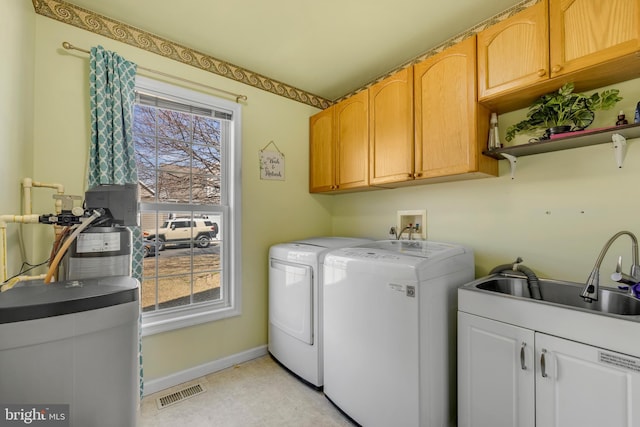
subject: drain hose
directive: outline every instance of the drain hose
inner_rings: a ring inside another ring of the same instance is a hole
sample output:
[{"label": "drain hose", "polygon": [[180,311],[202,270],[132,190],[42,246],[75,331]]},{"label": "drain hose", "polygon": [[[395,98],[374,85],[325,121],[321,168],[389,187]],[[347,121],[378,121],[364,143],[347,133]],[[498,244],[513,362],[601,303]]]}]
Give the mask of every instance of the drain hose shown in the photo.
[{"label": "drain hose", "polygon": [[526,275],[529,289],[531,295],[533,299],[540,300],[542,299],[538,278],[534,272],[527,267],[517,262],[513,264],[506,264],[500,265],[496,267],[491,270],[490,274],[494,274],[499,273],[505,271],[517,271],[521,272]]}]

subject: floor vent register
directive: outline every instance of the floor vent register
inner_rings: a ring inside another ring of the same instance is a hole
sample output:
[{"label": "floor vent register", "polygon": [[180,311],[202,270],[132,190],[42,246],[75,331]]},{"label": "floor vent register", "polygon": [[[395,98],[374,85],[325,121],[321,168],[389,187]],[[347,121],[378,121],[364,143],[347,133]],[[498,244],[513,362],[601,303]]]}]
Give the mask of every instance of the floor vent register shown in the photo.
[{"label": "floor vent register", "polygon": [[207,391],[203,384],[198,383],[196,384],[187,386],[177,391],[164,396],[162,396],[156,399],[158,409],[162,409],[174,404],[178,403],[189,398],[194,397]]}]

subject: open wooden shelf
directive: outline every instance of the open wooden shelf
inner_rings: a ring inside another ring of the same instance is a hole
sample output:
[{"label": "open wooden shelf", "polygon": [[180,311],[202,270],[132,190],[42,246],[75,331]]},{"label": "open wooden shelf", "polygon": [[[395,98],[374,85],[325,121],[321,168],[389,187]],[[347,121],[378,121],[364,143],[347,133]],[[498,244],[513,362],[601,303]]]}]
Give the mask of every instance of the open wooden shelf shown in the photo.
[{"label": "open wooden shelf", "polygon": [[582,147],[612,142],[612,135],[619,134],[626,139],[640,138],[640,123],[625,125],[602,129],[587,133],[582,133],[561,138],[540,141],[492,150],[483,151],[484,155],[500,160],[506,158],[501,154],[509,154],[513,156],[518,157]]}]

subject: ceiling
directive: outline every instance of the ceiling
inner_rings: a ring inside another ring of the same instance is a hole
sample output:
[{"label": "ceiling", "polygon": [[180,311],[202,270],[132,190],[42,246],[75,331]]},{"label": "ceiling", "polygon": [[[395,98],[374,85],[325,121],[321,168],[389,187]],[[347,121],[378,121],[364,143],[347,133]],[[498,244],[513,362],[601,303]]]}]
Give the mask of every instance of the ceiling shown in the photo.
[{"label": "ceiling", "polygon": [[68,2],[180,44],[208,55],[330,100],[334,100],[363,86],[380,76],[460,33],[517,4],[523,0],[282,0],[184,0],[176,1],[160,0],[69,0]]}]

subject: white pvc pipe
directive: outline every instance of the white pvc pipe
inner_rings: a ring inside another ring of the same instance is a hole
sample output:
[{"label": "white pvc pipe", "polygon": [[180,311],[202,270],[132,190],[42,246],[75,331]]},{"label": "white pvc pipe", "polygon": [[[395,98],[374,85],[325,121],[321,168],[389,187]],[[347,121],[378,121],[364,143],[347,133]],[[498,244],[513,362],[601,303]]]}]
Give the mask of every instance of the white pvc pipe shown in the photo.
[{"label": "white pvc pipe", "polygon": [[6,237],[6,223],[2,222],[0,225],[0,261],[1,259],[0,266],[0,277],[3,283],[7,280],[6,268],[7,264],[6,252],[7,254]]},{"label": "white pvc pipe", "polygon": [[[32,178],[26,177],[22,179],[23,193],[23,206],[22,211],[23,215],[0,215],[0,277],[4,283],[7,279],[7,246],[6,229],[7,223],[39,223],[39,215],[32,215],[32,188],[36,187],[51,188],[56,190],[57,194],[64,195],[64,185],[57,183],[47,183],[35,181]],[[62,211],[62,201],[56,198],[55,205],[55,213],[59,215]],[[54,234],[58,235],[61,231],[61,227],[54,226]]]},{"label": "white pvc pipe", "polygon": [[[22,215],[0,215],[0,278],[3,282],[7,280],[7,246],[6,229],[7,223],[39,223],[39,215],[32,215],[32,188],[36,187],[53,188],[60,195],[64,194],[64,185],[57,183],[46,183],[35,181],[32,178],[26,177],[22,179],[23,193],[23,202]],[[59,215],[62,211],[62,202],[59,198],[55,200],[55,213]],[[60,233],[61,227],[54,226],[54,232],[56,235]]]},{"label": "white pvc pipe", "polygon": [[25,215],[31,214],[31,189],[33,185],[33,182],[31,178],[24,178],[22,183],[23,185],[23,209],[22,214]]},{"label": "white pvc pipe", "polygon": [[0,215],[0,223],[39,223],[39,214],[31,214],[29,215]]},{"label": "white pvc pipe", "polygon": [[[33,179],[29,177],[25,177],[22,182],[23,186],[23,215],[28,215],[32,213],[32,187],[50,188],[55,189],[58,195],[64,195],[64,185],[57,183],[45,183],[37,181],[33,181]],[[62,200],[58,198],[55,200],[54,207],[55,214],[58,215],[62,213]],[[57,238],[62,231],[62,227],[54,224],[54,236]]]},{"label": "white pvc pipe", "polygon": [[[64,185],[57,183],[45,183],[36,181],[32,181],[32,187],[38,187],[51,188],[56,189],[57,193],[60,195],[64,194]],[[59,215],[62,211],[62,202],[60,199],[56,199],[55,204],[55,213]]]},{"label": "white pvc pipe", "polygon": [[35,215],[0,215],[0,276],[3,282],[7,280],[7,244],[6,231],[7,223],[39,223],[39,215]]},{"label": "white pvc pipe", "polygon": [[32,181],[33,187],[39,187],[52,188],[56,189],[59,194],[64,194],[64,185],[57,183],[44,183],[36,181]]}]

